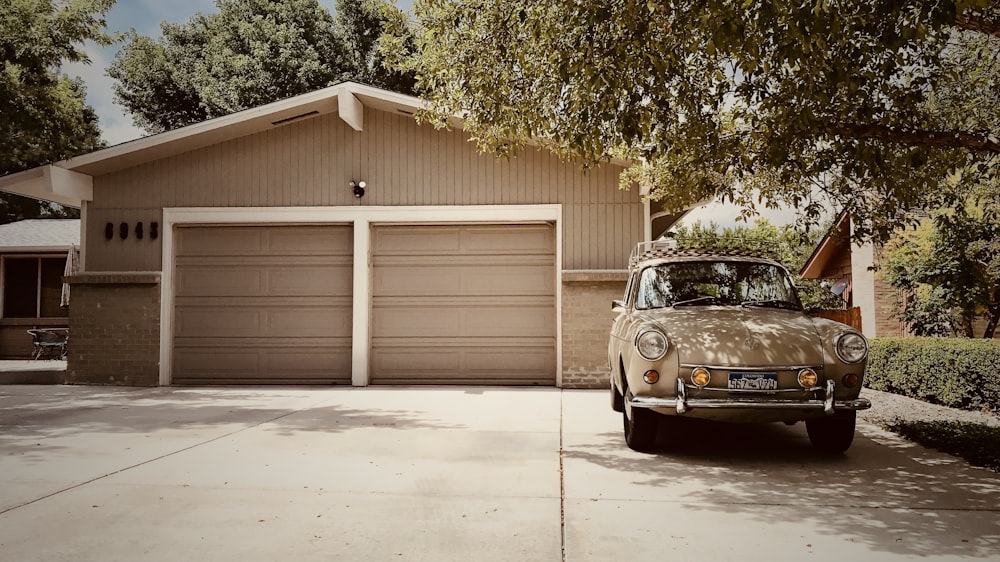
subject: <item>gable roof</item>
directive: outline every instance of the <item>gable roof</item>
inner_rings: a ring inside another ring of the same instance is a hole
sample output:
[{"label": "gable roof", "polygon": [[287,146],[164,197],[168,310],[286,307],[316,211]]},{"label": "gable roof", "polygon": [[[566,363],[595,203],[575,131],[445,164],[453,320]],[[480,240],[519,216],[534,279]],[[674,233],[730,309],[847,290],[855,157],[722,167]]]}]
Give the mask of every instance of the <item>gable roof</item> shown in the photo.
[{"label": "gable roof", "polygon": [[298,120],[336,112],[355,131],[362,131],[364,107],[411,115],[424,106],[424,102],[414,97],[351,82],[346,82],[319,90],[162,133],[138,139],[51,164],[0,177],[0,190],[80,208],[82,201],[92,199],[93,177],[260,132]]},{"label": "gable roof", "polygon": [[80,219],[30,219],[7,224],[0,225],[0,253],[21,252],[66,252],[71,245],[80,245]]},{"label": "gable roof", "polygon": [[850,229],[850,216],[845,210],[838,217],[827,233],[820,241],[800,270],[798,275],[804,279],[824,279],[824,272],[835,257],[846,251],[849,255],[851,250]]}]

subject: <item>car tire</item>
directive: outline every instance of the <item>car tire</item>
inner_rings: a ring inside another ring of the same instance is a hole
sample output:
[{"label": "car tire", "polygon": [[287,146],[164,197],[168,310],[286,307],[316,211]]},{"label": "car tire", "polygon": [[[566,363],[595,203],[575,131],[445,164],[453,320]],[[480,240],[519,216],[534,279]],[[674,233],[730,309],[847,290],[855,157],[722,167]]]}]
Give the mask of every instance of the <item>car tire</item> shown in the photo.
[{"label": "car tire", "polygon": [[624,399],[623,395],[619,392],[616,386],[612,377],[610,384],[611,404],[613,411],[618,412],[624,412]]},{"label": "car tire", "polygon": [[630,449],[641,452],[648,452],[655,444],[659,423],[659,414],[643,408],[632,408],[624,398],[622,410],[625,442]]},{"label": "car tire", "polygon": [[849,449],[853,442],[856,424],[856,411],[842,411],[826,417],[806,420],[806,428],[811,443],[815,449],[826,454],[840,454]]}]

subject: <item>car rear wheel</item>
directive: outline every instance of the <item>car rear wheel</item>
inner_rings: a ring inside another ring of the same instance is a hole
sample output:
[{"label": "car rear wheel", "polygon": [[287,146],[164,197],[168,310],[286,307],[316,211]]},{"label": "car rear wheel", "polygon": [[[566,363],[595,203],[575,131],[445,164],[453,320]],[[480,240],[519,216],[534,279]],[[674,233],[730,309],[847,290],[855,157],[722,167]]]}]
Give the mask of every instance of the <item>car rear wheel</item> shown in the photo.
[{"label": "car rear wheel", "polygon": [[651,449],[655,442],[659,421],[659,414],[643,408],[632,407],[629,399],[623,399],[623,419],[625,440],[628,447],[636,451],[645,452]]},{"label": "car rear wheel", "polygon": [[826,417],[806,420],[807,432],[812,445],[821,452],[829,454],[837,454],[845,452],[852,444],[855,432],[856,420],[856,411],[842,411]]}]

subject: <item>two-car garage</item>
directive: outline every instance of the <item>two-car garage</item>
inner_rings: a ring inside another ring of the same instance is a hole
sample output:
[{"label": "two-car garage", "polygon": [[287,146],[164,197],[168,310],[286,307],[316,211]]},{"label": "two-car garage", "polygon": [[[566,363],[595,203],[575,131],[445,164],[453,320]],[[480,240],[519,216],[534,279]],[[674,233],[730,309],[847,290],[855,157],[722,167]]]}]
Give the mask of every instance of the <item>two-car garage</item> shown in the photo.
[{"label": "two-car garage", "polygon": [[174,253],[170,374],[169,384],[438,384],[557,384],[557,237],[554,221],[450,223],[382,223],[355,220],[337,224],[176,224],[172,232]]}]

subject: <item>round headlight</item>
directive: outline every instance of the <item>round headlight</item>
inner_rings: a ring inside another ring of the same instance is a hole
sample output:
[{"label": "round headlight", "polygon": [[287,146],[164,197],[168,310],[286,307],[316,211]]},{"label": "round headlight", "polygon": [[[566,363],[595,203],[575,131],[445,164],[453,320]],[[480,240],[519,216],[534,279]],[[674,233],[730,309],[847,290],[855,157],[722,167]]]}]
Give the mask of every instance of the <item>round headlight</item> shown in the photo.
[{"label": "round headlight", "polygon": [[858,363],[865,359],[868,353],[868,347],[867,340],[860,334],[856,332],[844,332],[837,337],[835,344],[835,348],[838,358],[845,363],[853,364]]},{"label": "round headlight", "polygon": [[647,360],[654,361],[661,359],[666,353],[669,345],[666,336],[656,329],[645,329],[638,334],[635,344],[640,355]]}]

